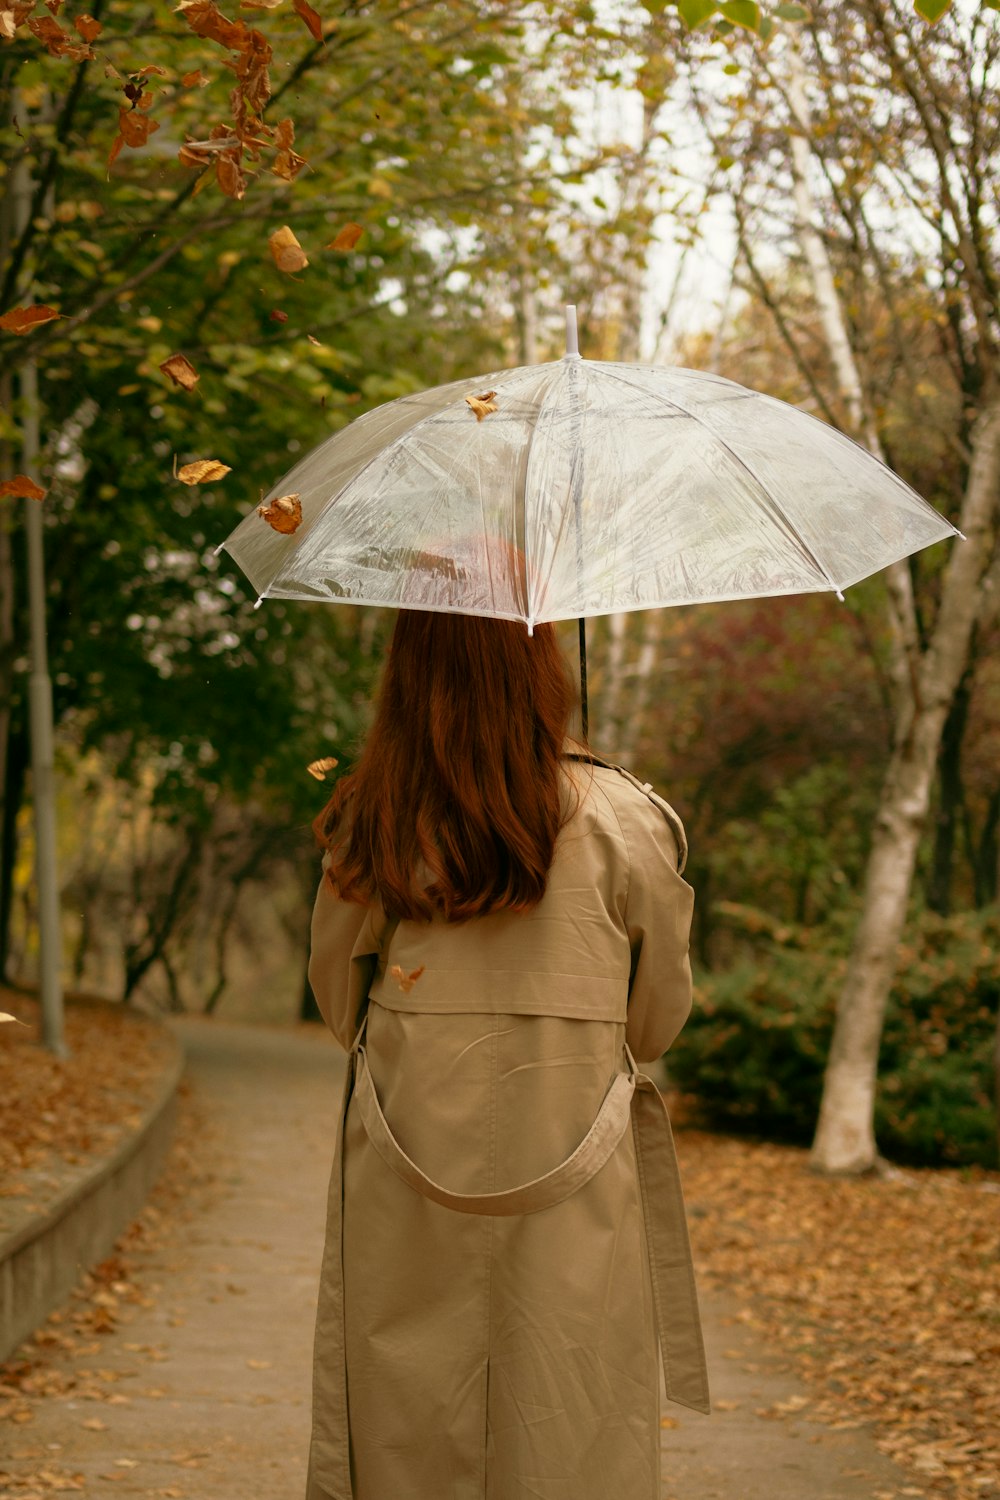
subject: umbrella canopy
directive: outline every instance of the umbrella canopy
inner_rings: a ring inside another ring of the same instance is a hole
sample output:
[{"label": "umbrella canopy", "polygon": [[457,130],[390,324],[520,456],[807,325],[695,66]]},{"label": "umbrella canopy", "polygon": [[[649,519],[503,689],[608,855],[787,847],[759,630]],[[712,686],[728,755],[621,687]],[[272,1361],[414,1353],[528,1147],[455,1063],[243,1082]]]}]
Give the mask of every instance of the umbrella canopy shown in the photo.
[{"label": "umbrella canopy", "polygon": [[498,371],[403,397],[368,413],[318,446],[271,489],[261,509],[289,495],[302,520],[289,535],[274,530],[258,511],[248,514],[223,544],[263,596],[450,611],[537,622],[672,605],[842,589],[957,530],[868,451],[804,411],[713,374],[683,369],[584,360],[574,352],[555,362]]}]

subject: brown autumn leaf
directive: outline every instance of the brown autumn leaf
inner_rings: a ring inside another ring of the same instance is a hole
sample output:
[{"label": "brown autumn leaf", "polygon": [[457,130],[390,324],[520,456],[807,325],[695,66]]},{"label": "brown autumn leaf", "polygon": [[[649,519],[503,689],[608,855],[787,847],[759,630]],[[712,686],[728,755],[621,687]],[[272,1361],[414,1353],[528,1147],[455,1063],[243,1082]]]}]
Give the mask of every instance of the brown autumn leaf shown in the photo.
[{"label": "brown autumn leaf", "polygon": [[320,340],[311,334],[306,335],[308,341],[312,344],[318,347],[323,347],[321,340]]},{"label": "brown autumn leaf", "polygon": [[7,332],[22,335],[43,324],[55,319],[59,319],[62,315],[54,309],[44,304],[36,304],[28,306],[15,308],[0,316],[0,328]]},{"label": "brown autumn leaf", "polygon": [[407,974],[400,965],[393,965],[390,971],[391,977],[397,982],[398,986],[403,993],[407,993],[422,975],[425,970],[425,966],[421,966]]},{"label": "brown autumn leaf", "polygon": [[183,88],[189,89],[205,87],[210,80],[200,69],[187,72],[181,76],[181,84]]},{"label": "brown autumn leaf", "polygon": [[284,226],[269,236],[269,244],[272,256],[278,269],[288,274],[304,269],[310,263],[294,233],[288,226]]},{"label": "brown autumn leaf", "polygon": [[477,422],[481,421],[489,414],[497,410],[495,401],[496,391],[490,391],[478,396],[467,396],[465,400],[475,415]]},{"label": "brown autumn leaf", "polygon": [[306,769],[312,776],[321,781],[324,780],[326,773],[334,769],[339,763],[337,758],[333,757],[323,757],[309,764]]},{"label": "brown autumn leaf", "polygon": [[204,459],[190,462],[176,470],[176,478],[181,482],[190,486],[197,484],[219,480],[231,471],[231,467],[216,460]]},{"label": "brown autumn leaf", "polygon": [[17,19],[15,13],[11,10],[5,9],[0,12],[0,37],[11,39],[16,35]]},{"label": "brown autumn leaf", "polygon": [[272,10],[278,8],[285,0],[239,0],[240,8],[249,9]]},{"label": "brown autumn leaf", "polygon": [[244,199],[246,188],[246,179],[242,169],[239,152],[227,152],[217,155],[215,163],[216,181],[223,194],[237,201]]},{"label": "brown autumn leaf", "polygon": [[180,354],[174,354],[159,365],[160,370],[172,380],[174,384],[187,390],[193,389],[200,377],[186,357]]},{"label": "brown autumn leaf", "polygon": [[303,519],[300,499],[297,492],[274,499],[270,504],[258,506],[257,513],[275,530],[283,534],[292,534],[298,529]]},{"label": "brown autumn leaf", "polygon": [[180,0],[177,10],[196,35],[217,42],[230,50],[240,50],[248,43],[248,28],[242,20],[232,22],[222,15],[212,0]]},{"label": "brown autumn leaf", "polygon": [[290,316],[285,312],[279,309],[272,309],[269,315],[271,320],[281,323],[286,323]]},{"label": "brown autumn leaf", "polygon": [[10,479],[0,482],[0,497],[7,496],[32,499],[39,501],[43,499],[47,491],[39,486],[29,476],[22,474],[16,474]]},{"label": "brown autumn leaf", "polygon": [[294,8],[296,12],[303,21],[316,42],[323,41],[322,19],[308,2],[308,0],[294,0]]},{"label": "brown autumn leaf", "polygon": [[144,146],[150,136],[159,129],[159,122],[141,111],[144,105],[140,101],[136,108],[132,109],[121,107],[119,111],[119,133],[125,144],[133,148]]},{"label": "brown autumn leaf", "polygon": [[349,251],[353,249],[365,231],[363,226],[353,222],[348,222],[339,231],[327,248],[337,251]]},{"label": "brown autumn leaf", "polygon": [[33,17],[28,16],[27,27],[53,57],[65,56],[73,60],[92,60],[95,55],[89,45],[80,46],[70,34],[64,31],[51,16]]},{"label": "brown autumn leaf", "polygon": [[104,30],[102,24],[90,15],[85,14],[74,18],[73,23],[74,27],[85,42],[90,43]]},{"label": "brown autumn leaf", "polygon": [[292,149],[295,136],[294,122],[289,118],[283,118],[275,128],[274,145],[277,153],[272,167],[273,173],[283,180],[292,181],[305,164],[305,159]]}]

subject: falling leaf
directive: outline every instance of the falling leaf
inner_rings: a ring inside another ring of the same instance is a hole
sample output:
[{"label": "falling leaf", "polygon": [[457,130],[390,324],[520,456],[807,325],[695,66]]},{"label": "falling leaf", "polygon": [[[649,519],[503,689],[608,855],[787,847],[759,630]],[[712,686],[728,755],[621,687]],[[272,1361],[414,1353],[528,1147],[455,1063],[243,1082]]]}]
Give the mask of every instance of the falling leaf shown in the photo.
[{"label": "falling leaf", "polygon": [[356,223],[349,222],[340,229],[334,240],[326,247],[336,251],[348,251],[353,249],[364,232],[364,227]]},{"label": "falling leaf", "polygon": [[16,474],[10,479],[0,483],[0,497],[7,496],[37,500],[42,500],[47,492],[28,476],[23,474]]},{"label": "falling leaf", "polygon": [[176,470],[176,478],[188,486],[221,479],[231,471],[231,467],[216,460],[203,459],[190,462]]},{"label": "falling leaf", "polygon": [[333,770],[339,763],[336,757],[324,757],[311,763],[307,766],[307,770],[312,776],[321,781],[325,778],[325,774],[329,771]]},{"label": "falling leaf", "polygon": [[256,1370],[262,1370],[271,1368],[271,1361],[267,1360],[247,1359],[245,1363],[248,1368]]},{"label": "falling leaf", "polygon": [[188,89],[198,88],[206,86],[209,83],[210,79],[199,70],[193,70],[182,75],[181,80],[181,84],[183,88]]},{"label": "falling leaf", "polygon": [[8,10],[0,11],[0,36],[11,39],[15,36],[16,28],[16,20],[13,12]]},{"label": "falling leaf", "polygon": [[308,341],[312,344],[318,347],[323,347],[321,341],[311,334],[306,335]]},{"label": "falling leaf", "polygon": [[270,319],[277,322],[284,323],[288,321],[289,315],[284,311],[277,309],[272,309],[269,315]]},{"label": "falling leaf", "polygon": [[230,152],[217,156],[215,164],[216,179],[219,187],[225,196],[237,201],[242,200],[245,195],[246,179],[242,169],[238,153]]},{"label": "falling leaf", "polygon": [[291,148],[295,137],[294,122],[289,118],[284,118],[276,125],[274,142],[276,155],[272,170],[274,174],[286,181],[292,181],[305,164],[305,159]]},{"label": "falling leaf", "polygon": [[289,274],[302,270],[309,264],[308,260],[292,230],[286,225],[269,236],[269,244],[272,256],[278,269]]},{"label": "falling leaf", "polygon": [[494,398],[497,391],[490,391],[478,396],[467,396],[465,400],[475,415],[478,422],[483,420],[487,415],[497,410]]},{"label": "falling leaf", "polygon": [[90,15],[84,14],[74,19],[73,24],[79,35],[88,43],[94,40],[103,30],[102,24]]},{"label": "falling leaf", "polygon": [[425,970],[425,966],[421,965],[407,975],[400,965],[394,965],[390,971],[391,976],[397,983],[402,993],[407,993],[421,976]]},{"label": "falling leaf", "polygon": [[261,504],[256,512],[275,530],[284,534],[293,534],[302,523],[302,509],[298,492],[274,499],[266,506]]},{"label": "falling leaf", "polygon": [[22,335],[47,322],[61,318],[61,314],[54,309],[44,304],[35,304],[28,306],[15,308],[0,316],[0,328],[7,332]]},{"label": "falling leaf", "polygon": [[193,389],[200,377],[186,357],[180,354],[173,354],[158,367],[165,374],[178,386],[188,390]]},{"label": "falling leaf", "polygon": [[[0,1023],[13,1023],[27,1026],[26,1022],[22,1021],[17,1017],[9,1013],[4,1012],[0,1012]],[[317,765],[322,763],[316,762]],[[337,764],[334,760],[333,764]],[[311,766],[309,769],[312,770]]]},{"label": "falling leaf", "polygon": [[51,55],[57,57],[64,56],[74,60],[91,60],[95,55],[90,47],[78,45],[70,34],[64,31],[52,17],[29,17],[27,21],[28,28],[43,45]]},{"label": "falling leaf", "polygon": [[243,21],[233,22],[222,16],[213,0],[180,0],[177,10],[196,35],[218,42],[230,50],[241,50],[247,45],[249,38],[248,28]]},{"label": "falling leaf", "polygon": [[120,107],[119,112],[119,137],[125,144],[134,149],[143,146],[147,141],[150,135],[159,129],[159,122],[141,111],[142,101],[146,96],[140,95],[135,108]]},{"label": "falling leaf", "polygon": [[320,16],[306,0],[294,0],[294,8],[296,12],[304,22],[316,42],[323,41],[322,21]]}]

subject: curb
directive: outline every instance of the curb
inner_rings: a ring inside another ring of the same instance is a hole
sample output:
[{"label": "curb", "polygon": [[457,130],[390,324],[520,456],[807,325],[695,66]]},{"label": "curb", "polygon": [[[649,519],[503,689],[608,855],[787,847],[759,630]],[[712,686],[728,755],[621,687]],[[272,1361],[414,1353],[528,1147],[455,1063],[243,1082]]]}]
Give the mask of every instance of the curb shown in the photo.
[{"label": "curb", "polygon": [[161,1076],[155,1096],[137,1128],[79,1179],[60,1192],[44,1210],[0,1240],[0,1361],[4,1360],[62,1304],[83,1273],[106,1257],[122,1232],[142,1208],[163,1163],[173,1131],[176,1108],[176,1091],[186,1061],[181,1043],[169,1028],[163,1027],[174,1053]]}]

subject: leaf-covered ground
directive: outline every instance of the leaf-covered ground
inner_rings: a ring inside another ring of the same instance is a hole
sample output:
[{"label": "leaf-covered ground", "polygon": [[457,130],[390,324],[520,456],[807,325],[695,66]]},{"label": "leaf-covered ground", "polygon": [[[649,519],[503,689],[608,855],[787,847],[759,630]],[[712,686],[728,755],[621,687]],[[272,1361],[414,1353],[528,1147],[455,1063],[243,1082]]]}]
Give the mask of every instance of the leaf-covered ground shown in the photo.
[{"label": "leaf-covered ground", "polygon": [[43,1207],[92,1160],[104,1157],[127,1132],[138,1125],[155,1094],[172,1052],[170,1040],[151,1019],[111,1003],[78,1001],[65,1006],[65,1036],[70,1055],[62,1061],[40,1045],[39,1002],[21,992],[0,987],[0,1010],[18,1018],[0,1025],[0,1136],[4,1166],[0,1186],[0,1238],[28,1213]]},{"label": "leaf-covered ground", "polygon": [[914,1475],[914,1494],[938,1494],[954,1500],[992,1500],[1000,1495],[1000,1173],[918,1170],[856,1180],[829,1180],[813,1174],[801,1149],[693,1132],[685,1130],[679,1147],[700,1278],[741,1298],[747,1323],[789,1355],[815,1394],[809,1416],[841,1426],[876,1420],[879,1445]]}]

